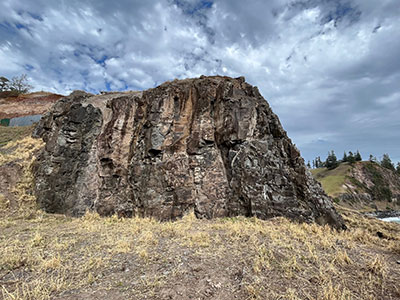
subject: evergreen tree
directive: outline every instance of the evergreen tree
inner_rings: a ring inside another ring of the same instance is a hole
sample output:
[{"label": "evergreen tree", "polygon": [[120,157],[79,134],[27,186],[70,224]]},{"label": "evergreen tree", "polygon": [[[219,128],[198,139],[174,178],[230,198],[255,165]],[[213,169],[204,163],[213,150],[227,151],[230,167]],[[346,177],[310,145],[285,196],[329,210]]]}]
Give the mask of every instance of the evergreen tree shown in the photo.
[{"label": "evergreen tree", "polygon": [[337,158],[333,150],[332,151],[328,153],[328,156],[326,160],[325,165],[329,170],[335,169],[339,164],[337,160]]},{"label": "evergreen tree", "polygon": [[342,162],[347,162],[347,155],[345,151],[342,159]]},{"label": "evergreen tree", "polygon": [[384,167],[393,171],[395,171],[395,169],[394,165],[391,160],[388,154],[384,154],[382,159],[380,163],[382,167]]},{"label": "evergreen tree", "polygon": [[369,160],[371,162],[377,163],[377,158],[375,157],[371,154],[370,153]]},{"label": "evergreen tree", "polygon": [[310,170],[311,168],[311,166],[310,161],[308,161],[307,166]]},{"label": "evergreen tree", "polygon": [[396,173],[400,175],[400,162],[398,162],[397,165],[396,169]]},{"label": "evergreen tree", "polygon": [[347,161],[351,164],[353,164],[355,162],[355,158],[352,152],[350,150],[349,153],[347,157]]},{"label": "evergreen tree", "polygon": [[319,157],[316,157],[315,160],[315,168],[320,168],[321,166],[320,165],[320,161]]},{"label": "evergreen tree", "polygon": [[316,158],[317,168],[321,168],[324,167],[324,164],[321,160],[320,156],[319,156]]},{"label": "evergreen tree", "polygon": [[358,149],[355,155],[355,161],[362,161],[362,158],[360,152],[359,154],[359,150]]}]

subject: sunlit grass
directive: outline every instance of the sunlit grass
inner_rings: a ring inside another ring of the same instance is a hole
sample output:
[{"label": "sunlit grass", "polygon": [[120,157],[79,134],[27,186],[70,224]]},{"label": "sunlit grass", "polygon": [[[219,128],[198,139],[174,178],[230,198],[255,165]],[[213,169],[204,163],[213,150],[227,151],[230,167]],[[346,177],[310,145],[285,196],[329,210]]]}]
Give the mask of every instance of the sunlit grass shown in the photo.
[{"label": "sunlit grass", "polygon": [[338,167],[332,170],[325,168],[312,169],[311,172],[316,179],[320,182],[325,192],[330,196],[335,197],[340,194],[345,192],[344,186],[346,178],[351,167],[349,164],[340,164]]},{"label": "sunlit grass", "polygon": [[18,140],[25,137],[30,136],[33,127],[32,126],[28,126],[12,127],[0,126],[0,147],[12,141]]},{"label": "sunlit grass", "polygon": [[[339,232],[327,226],[292,222],[282,217],[269,220],[240,217],[205,220],[197,219],[193,212],[176,221],[161,222],[148,218],[135,218],[101,217],[95,212],[88,212],[81,218],[47,214],[35,208],[35,199],[31,194],[32,176],[30,167],[34,153],[43,146],[40,141],[27,137],[6,144],[0,157],[0,163],[5,164],[12,162],[21,164],[23,174],[13,192],[18,196],[18,210],[11,209],[4,195],[0,195],[0,293],[0,299],[23,299],[30,300],[61,299],[69,293],[76,293],[66,299],[79,299],[81,294],[102,291],[108,299],[136,299],[207,299],[228,299],[227,295],[241,299],[320,299],[324,300],[349,299],[400,299],[399,277],[396,261],[400,259],[400,225],[366,217],[353,210],[342,208],[342,213],[349,229]],[[384,235],[384,239],[377,237],[377,230]]]},{"label": "sunlit grass", "polygon": [[[314,224],[297,224],[281,218],[264,221],[254,218],[238,218],[207,220],[197,220],[193,213],[175,222],[160,222],[147,218],[119,219],[115,217],[103,218],[94,213],[88,213],[82,218],[78,219],[38,212],[32,217],[5,217],[0,223],[1,236],[0,241],[0,278],[11,272],[26,270],[27,274],[13,284],[3,286],[3,299],[51,299],[55,294],[72,289],[84,289],[95,284],[110,286],[112,279],[104,279],[103,274],[109,273],[122,263],[128,264],[127,269],[134,267],[149,275],[136,286],[146,295],[156,297],[161,290],[178,283],[174,280],[187,271],[180,261],[198,260],[204,262],[206,268],[211,268],[206,262],[218,261],[231,265],[240,264],[245,270],[242,281],[246,295],[257,299],[277,299],[265,296],[269,288],[272,295],[280,296],[284,299],[307,299],[307,295],[316,299],[368,299],[359,287],[364,286],[377,295],[392,293],[400,278],[391,275],[388,255],[397,255],[400,232],[400,225],[385,223],[345,211],[345,218],[349,227],[348,231],[340,232]],[[291,285],[302,284],[302,289],[282,289],[281,282]],[[376,235],[377,228],[383,232],[388,239],[379,239]],[[168,268],[169,277],[163,275]],[[355,279],[359,284],[353,285]]]}]

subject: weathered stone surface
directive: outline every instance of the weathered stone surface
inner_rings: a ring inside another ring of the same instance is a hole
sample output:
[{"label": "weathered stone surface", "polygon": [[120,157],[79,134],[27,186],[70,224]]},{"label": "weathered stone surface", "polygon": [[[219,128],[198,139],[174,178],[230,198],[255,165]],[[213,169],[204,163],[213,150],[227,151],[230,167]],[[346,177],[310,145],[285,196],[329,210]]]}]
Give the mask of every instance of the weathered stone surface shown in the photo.
[{"label": "weathered stone surface", "polygon": [[[335,198],[355,207],[369,206],[377,210],[379,205],[383,208],[391,207],[393,209],[397,209],[400,204],[400,176],[394,171],[383,167],[378,163],[370,161],[361,161],[350,164],[346,163],[345,168],[347,168],[346,173],[346,177],[341,187],[340,194],[336,193]],[[316,178],[323,178],[317,175]]]},{"label": "weathered stone surface", "polygon": [[246,83],[243,78],[213,77],[201,77],[197,79],[177,80],[143,92],[111,93],[96,95],[76,92],[60,100],[41,121],[34,132],[34,136],[43,138],[46,143],[45,149],[35,164],[36,191],[38,202],[46,211],[80,216],[88,209],[94,209],[102,215],[151,216],[161,220],[175,219],[194,209],[196,216],[208,218],[240,215],[255,216],[264,219],[276,216],[284,216],[301,221],[327,223],[337,228],[343,228],[343,221],[333,208],[331,201],[307,170],[299,152],[287,136],[278,119],[256,88]]}]

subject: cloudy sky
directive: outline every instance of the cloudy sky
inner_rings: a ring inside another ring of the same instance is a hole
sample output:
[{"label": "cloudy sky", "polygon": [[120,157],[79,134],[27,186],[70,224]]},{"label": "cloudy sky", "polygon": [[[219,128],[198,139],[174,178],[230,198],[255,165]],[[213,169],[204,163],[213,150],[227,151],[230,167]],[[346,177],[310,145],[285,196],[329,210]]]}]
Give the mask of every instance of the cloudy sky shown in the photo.
[{"label": "cloudy sky", "polygon": [[340,159],[344,150],[360,150],[365,160],[371,154],[380,157],[387,152],[395,162],[400,160],[400,0],[256,0],[252,1],[226,0],[167,0],[161,1],[107,0],[0,0],[0,76],[10,77],[26,73],[34,89],[68,94],[75,89],[83,89],[90,92],[109,90],[145,89],[156,86],[167,80],[217,74],[235,77],[244,75],[249,83],[256,85],[278,115],[284,127],[307,161],[318,155],[325,158],[329,150],[334,149]]}]

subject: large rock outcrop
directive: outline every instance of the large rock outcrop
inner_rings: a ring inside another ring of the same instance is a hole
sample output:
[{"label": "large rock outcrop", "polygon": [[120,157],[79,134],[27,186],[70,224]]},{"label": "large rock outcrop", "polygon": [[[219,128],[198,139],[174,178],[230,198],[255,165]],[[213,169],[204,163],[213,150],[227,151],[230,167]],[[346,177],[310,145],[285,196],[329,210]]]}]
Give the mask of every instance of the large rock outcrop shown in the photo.
[{"label": "large rock outcrop", "polygon": [[278,119],[256,88],[246,83],[243,78],[213,77],[202,77],[196,79],[176,80],[142,92],[110,93],[93,95],[82,92],[75,92],[57,102],[51,111],[44,116],[35,130],[34,136],[43,138],[46,144],[45,148],[34,166],[35,188],[39,205],[48,212],[64,213],[76,216],[84,214],[87,209],[97,211],[100,215],[149,216],[162,220],[175,219],[194,209],[195,216],[208,218],[240,215],[255,216],[264,219],[276,216],[285,216],[299,221],[327,223],[337,228],[343,228],[343,221],[333,208],[331,201],[307,170],[299,152],[287,136]]}]

